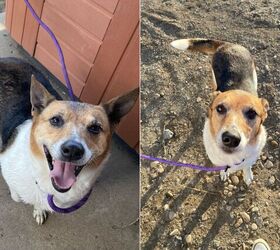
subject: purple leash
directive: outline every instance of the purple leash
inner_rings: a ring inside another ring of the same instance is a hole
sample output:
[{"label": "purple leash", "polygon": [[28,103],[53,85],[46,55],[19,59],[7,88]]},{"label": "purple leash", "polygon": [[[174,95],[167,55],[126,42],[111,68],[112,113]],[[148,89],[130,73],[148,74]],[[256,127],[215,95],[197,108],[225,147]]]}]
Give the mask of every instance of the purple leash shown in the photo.
[{"label": "purple leash", "polygon": [[52,39],[57,49],[64,77],[68,90],[69,95],[71,100],[74,101],[76,101],[75,100],[72,88],[67,71],[63,53],[60,45],[56,37],[52,31],[40,18],[36,13],[30,4],[28,0],[24,0],[25,3],[33,16],[36,20],[48,33]]},{"label": "purple leash", "polygon": [[54,198],[54,196],[49,194],[48,195],[47,197],[48,203],[52,209],[54,211],[58,213],[64,213],[64,214],[73,212],[83,206],[87,201],[92,191],[92,189],[90,189],[90,190],[79,202],[72,206],[67,208],[60,208],[56,206],[53,200]]},{"label": "purple leash", "polygon": [[140,154],[140,157],[147,160],[152,161],[157,161],[165,164],[174,166],[183,167],[191,168],[196,170],[205,171],[217,171],[226,170],[227,168],[227,166],[209,167],[207,167],[191,164],[179,162],[176,162],[160,158],[158,158],[146,155]]},{"label": "purple leash", "polygon": [[[64,58],[63,52],[59,43],[56,37],[52,31],[40,18],[36,13],[30,4],[28,0],[24,0],[25,3],[33,16],[36,20],[48,33],[52,39],[57,49],[61,65],[62,70],[67,87],[70,98],[72,101],[76,101],[75,100],[71,84],[69,78]],[[79,202],[72,206],[68,208],[60,208],[55,205],[54,200],[53,202],[54,196],[49,194],[48,194],[47,198],[49,206],[56,212],[59,213],[70,213],[78,209],[84,205],[87,201],[92,191],[92,188]]]}]

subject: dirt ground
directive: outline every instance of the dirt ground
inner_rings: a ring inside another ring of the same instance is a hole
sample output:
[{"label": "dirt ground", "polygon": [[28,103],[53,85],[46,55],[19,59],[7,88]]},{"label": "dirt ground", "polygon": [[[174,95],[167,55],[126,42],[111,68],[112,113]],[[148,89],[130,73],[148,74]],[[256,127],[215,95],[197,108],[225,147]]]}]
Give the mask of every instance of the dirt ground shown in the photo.
[{"label": "dirt ground", "polygon": [[[142,161],[141,176],[142,213],[141,218],[141,244],[143,249],[249,249],[256,238],[263,238],[269,243],[272,249],[280,249],[280,174],[279,170],[280,100],[280,1],[218,1],[142,0],[142,115],[141,125],[142,153],[185,162],[211,166],[207,158],[202,141],[202,131],[209,100],[211,74],[210,69],[210,57],[204,55],[177,51],[168,44],[173,40],[181,38],[200,37],[225,40],[241,44],[249,49],[256,60],[259,89],[259,95],[266,98],[270,104],[269,116],[265,123],[268,133],[268,141],[260,160],[253,166],[254,182],[248,189],[238,172],[232,180],[225,183],[221,182],[217,173],[201,172]],[[174,134],[170,140],[162,141],[164,128],[171,130]]]}]

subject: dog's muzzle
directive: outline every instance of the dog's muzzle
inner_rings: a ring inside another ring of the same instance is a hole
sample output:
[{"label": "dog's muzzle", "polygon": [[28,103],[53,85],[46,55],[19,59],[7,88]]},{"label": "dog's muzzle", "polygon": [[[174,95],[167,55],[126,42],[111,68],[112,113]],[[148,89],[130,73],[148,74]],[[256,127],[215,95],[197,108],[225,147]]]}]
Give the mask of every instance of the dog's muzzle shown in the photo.
[{"label": "dog's muzzle", "polygon": [[61,159],[57,159],[53,158],[48,148],[44,145],[44,150],[49,167],[50,171],[50,175],[53,187],[59,192],[63,193],[69,191],[76,181],[76,178],[79,174],[85,165],[78,165],[74,163],[83,158],[84,154],[84,149],[81,144],[71,141],[66,141],[61,147]]}]

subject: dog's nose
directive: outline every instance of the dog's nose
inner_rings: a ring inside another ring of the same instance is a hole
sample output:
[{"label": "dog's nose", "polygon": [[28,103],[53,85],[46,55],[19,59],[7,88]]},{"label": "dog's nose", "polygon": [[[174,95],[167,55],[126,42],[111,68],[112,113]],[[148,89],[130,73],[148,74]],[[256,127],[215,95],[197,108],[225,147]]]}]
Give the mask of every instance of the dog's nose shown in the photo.
[{"label": "dog's nose", "polygon": [[233,148],[237,147],[240,143],[241,139],[239,135],[231,133],[227,131],[222,134],[222,141],[224,145],[228,147]]},{"label": "dog's nose", "polygon": [[67,160],[72,161],[78,160],[82,158],[84,154],[84,150],[85,151],[83,146],[81,143],[71,140],[69,140],[62,144],[61,149],[61,153],[63,157]]}]

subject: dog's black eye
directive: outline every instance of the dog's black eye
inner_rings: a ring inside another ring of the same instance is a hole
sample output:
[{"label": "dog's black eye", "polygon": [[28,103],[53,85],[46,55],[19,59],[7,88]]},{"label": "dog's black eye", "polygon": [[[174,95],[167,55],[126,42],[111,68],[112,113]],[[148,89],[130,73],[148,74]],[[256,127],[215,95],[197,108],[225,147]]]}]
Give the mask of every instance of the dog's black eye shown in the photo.
[{"label": "dog's black eye", "polygon": [[221,104],[216,107],[216,111],[220,114],[225,114],[227,111],[226,107],[223,105]]},{"label": "dog's black eye", "polygon": [[245,112],[245,116],[250,120],[254,120],[256,118],[257,114],[255,110],[253,109],[249,109],[249,110]]},{"label": "dog's black eye", "polygon": [[100,124],[93,124],[89,126],[88,127],[87,129],[90,133],[95,134],[99,134],[102,130],[102,128]]},{"label": "dog's black eye", "polygon": [[63,118],[62,117],[58,115],[59,116],[55,116],[51,118],[50,119],[49,121],[52,126],[59,127],[63,126],[64,122]]}]

